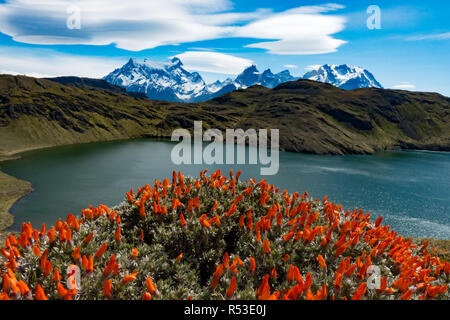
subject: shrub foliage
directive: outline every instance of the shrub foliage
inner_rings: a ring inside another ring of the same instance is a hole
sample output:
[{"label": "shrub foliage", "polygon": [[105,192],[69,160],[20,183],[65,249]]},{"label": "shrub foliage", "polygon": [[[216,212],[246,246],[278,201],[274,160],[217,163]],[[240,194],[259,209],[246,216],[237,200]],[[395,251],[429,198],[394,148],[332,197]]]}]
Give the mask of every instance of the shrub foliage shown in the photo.
[{"label": "shrub foliage", "polygon": [[364,214],[362,210],[344,211],[341,206],[329,202],[326,197],[320,201],[296,192],[292,195],[262,181],[240,181],[240,171],[223,176],[220,170],[208,175],[206,169],[196,178],[186,177],[174,171],[171,182],[168,178],[126,193],[125,201],[111,209],[103,205],[82,210],[80,217],[69,214],[64,221],[60,219],[51,228],[34,229],[30,223],[24,223],[20,236],[9,235],[1,252],[0,299],[315,299],[448,299],[450,264],[428,253],[427,243],[416,245],[382,224],[382,217],[372,223],[369,213]]}]

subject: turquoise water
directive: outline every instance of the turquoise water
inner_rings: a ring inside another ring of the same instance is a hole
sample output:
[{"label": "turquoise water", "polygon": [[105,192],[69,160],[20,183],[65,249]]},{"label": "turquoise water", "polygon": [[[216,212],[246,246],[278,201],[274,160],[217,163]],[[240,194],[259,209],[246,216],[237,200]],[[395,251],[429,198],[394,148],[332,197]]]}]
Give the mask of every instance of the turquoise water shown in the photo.
[{"label": "turquoise water", "polygon": [[[369,156],[322,156],[280,152],[280,169],[276,176],[264,176],[268,181],[292,193],[308,191],[311,195],[320,199],[327,195],[329,200],[343,205],[345,209],[360,208],[371,213],[372,217],[384,216],[384,223],[391,225],[398,232],[406,236],[429,237],[450,239],[450,153],[411,151],[383,152]],[[15,217],[15,223],[11,229],[19,229],[22,221],[30,221],[39,228],[42,223],[54,224],[58,217],[64,217],[70,212],[78,214],[82,208],[99,204],[114,205],[123,200],[126,191],[148,183],[152,184],[155,178],[171,177],[172,170],[181,170],[184,175],[196,175],[206,167],[213,171],[219,167],[226,173],[231,167],[237,172],[237,166],[225,165],[173,165],[170,159],[170,153],[174,144],[170,142],[148,139],[138,140],[95,143],[60,147],[24,153],[22,159],[0,164],[3,171],[19,178],[32,182],[35,191],[18,201],[11,210]],[[239,165],[245,179],[253,177],[260,179],[260,165]]]}]

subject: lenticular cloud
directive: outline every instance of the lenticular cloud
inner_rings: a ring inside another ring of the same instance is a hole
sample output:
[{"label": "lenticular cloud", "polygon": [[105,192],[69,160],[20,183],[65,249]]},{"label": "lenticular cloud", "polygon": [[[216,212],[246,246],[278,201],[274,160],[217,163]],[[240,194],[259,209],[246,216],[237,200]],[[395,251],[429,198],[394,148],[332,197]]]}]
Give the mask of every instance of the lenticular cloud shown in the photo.
[{"label": "lenticular cloud", "polygon": [[11,36],[15,41],[33,44],[55,45],[66,44],[105,45],[113,44],[119,48],[134,51],[138,51],[160,46],[216,39],[237,37],[264,40],[249,44],[248,47],[265,49],[274,54],[311,54],[333,52],[346,41],[334,39],[332,35],[343,30],[345,26],[345,18],[336,15],[322,14],[341,9],[339,5],[306,6],[295,8],[282,12],[258,9],[253,12],[242,13],[231,10],[230,2],[226,0],[194,1],[168,0],[163,2],[131,0],[125,2],[117,0],[81,0],[76,2],[65,0],[7,0],[5,4],[0,4],[0,32]]}]

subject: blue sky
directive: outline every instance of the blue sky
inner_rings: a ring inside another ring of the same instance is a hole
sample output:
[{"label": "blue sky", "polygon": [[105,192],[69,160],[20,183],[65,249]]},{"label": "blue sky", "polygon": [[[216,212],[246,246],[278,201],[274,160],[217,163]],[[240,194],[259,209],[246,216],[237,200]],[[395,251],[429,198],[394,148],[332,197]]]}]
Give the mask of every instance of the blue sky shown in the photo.
[{"label": "blue sky", "polygon": [[[437,92],[450,96],[449,64],[450,42],[450,1],[361,0],[328,2],[324,1],[288,0],[231,1],[227,0],[126,0],[2,0],[0,4],[0,73],[25,74],[35,76],[71,75],[101,77],[127,61],[130,57],[163,61],[173,56],[180,56],[187,69],[200,72],[207,82],[234,76],[249,64],[256,64],[260,70],[271,68],[274,73],[288,68],[295,76],[302,76],[310,66],[325,64],[348,64],[367,68],[384,87]],[[369,16],[367,9],[371,4],[380,7],[380,29],[368,29],[366,22]]]}]

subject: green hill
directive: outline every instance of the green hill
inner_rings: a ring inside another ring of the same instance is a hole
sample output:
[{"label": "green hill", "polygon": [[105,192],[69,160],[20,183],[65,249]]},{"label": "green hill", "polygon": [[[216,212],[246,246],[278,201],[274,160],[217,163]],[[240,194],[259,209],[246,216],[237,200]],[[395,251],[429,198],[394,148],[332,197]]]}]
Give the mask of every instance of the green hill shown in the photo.
[{"label": "green hill", "polygon": [[280,149],[288,151],[327,154],[345,154],[349,153],[364,154],[392,148],[438,150],[450,150],[450,99],[439,94],[377,89],[361,89],[345,91],[327,84],[306,80],[285,83],[273,89],[257,86],[233,92],[204,103],[192,104],[173,103],[136,98],[124,94],[87,86],[64,85],[50,80],[18,76],[1,75],[0,80],[0,153],[8,154],[28,149],[67,144],[150,136],[169,137],[173,129],[181,127],[192,129],[194,120],[202,120],[205,128],[280,128]]}]

